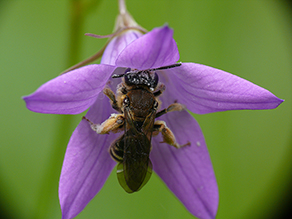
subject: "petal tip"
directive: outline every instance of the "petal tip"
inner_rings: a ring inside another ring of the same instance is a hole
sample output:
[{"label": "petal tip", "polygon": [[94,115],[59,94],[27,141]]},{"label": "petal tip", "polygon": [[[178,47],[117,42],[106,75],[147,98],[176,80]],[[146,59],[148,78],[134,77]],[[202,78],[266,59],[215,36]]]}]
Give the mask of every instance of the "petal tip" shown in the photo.
[{"label": "petal tip", "polygon": [[281,99],[275,96],[276,98],[275,103],[274,101],[274,105],[267,109],[274,109],[278,107],[280,105],[286,100],[282,99]]},{"label": "petal tip", "polygon": [[169,23],[165,23],[161,28],[161,29],[172,30],[174,30],[167,24]]},{"label": "petal tip", "polygon": [[165,23],[163,26],[155,28],[153,29],[158,29],[158,30],[167,32],[171,32],[172,35],[173,33],[173,29],[169,27],[168,23]]},{"label": "petal tip", "polygon": [[23,99],[26,105],[26,108],[31,111],[36,112],[38,113],[39,111],[34,109],[34,108],[31,103],[32,100],[33,102],[32,98],[33,94],[29,95],[20,97],[22,98],[22,101]]},{"label": "petal tip", "polygon": [[286,99],[282,99],[278,98],[278,106],[284,102],[285,100]]}]

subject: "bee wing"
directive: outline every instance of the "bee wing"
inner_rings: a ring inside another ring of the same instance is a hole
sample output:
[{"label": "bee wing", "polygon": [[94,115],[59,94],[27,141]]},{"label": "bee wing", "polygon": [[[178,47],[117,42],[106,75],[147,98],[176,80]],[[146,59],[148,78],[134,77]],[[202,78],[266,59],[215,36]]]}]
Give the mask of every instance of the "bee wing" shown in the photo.
[{"label": "bee wing", "polygon": [[142,131],[138,131],[135,127],[131,114],[128,109],[125,109],[124,112],[125,119],[128,127],[125,132],[124,141],[124,151],[123,162],[119,163],[117,169],[118,178],[119,182],[126,192],[131,193],[139,190],[147,183],[150,178],[152,171],[152,164],[149,158],[151,147],[151,132],[154,122],[155,112],[149,114],[146,118],[144,122],[142,127]]},{"label": "bee wing", "polygon": [[152,164],[150,160],[149,161],[146,174],[144,178],[144,179],[140,185],[135,185],[137,186],[135,187],[139,189],[134,189],[136,188],[130,183],[129,184],[127,183],[132,181],[126,181],[124,169],[124,163],[122,163],[122,162],[117,165],[117,174],[118,180],[120,184],[126,192],[131,193],[138,191],[147,183],[151,176],[152,172]]},{"label": "bee wing", "polygon": [[155,119],[156,113],[156,112],[154,109],[146,118],[142,126],[142,131],[148,138],[151,143],[151,141],[152,133]]}]

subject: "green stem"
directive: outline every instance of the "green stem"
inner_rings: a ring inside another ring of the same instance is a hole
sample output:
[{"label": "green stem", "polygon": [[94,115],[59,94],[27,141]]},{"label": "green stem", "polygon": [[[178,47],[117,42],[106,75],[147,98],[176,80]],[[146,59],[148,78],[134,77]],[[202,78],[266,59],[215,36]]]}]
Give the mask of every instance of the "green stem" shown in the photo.
[{"label": "green stem", "polygon": [[83,0],[71,0],[70,21],[70,38],[69,45],[68,58],[67,62],[68,66],[72,66],[73,65],[80,61],[81,41],[81,40],[84,35],[82,32],[82,28],[84,21],[84,5],[82,4]]},{"label": "green stem", "polygon": [[[49,156],[49,166],[42,180],[40,189],[39,196],[37,200],[35,212],[32,218],[37,219],[42,219],[50,217],[51,208],[53,207],[53,203],[56,202],[58,191],[58,184],[63,160],[66,148],[71,134],[72,134],[73,116],[67,115],[58,115],[58,120],[56,125],[56,129],[53,141],[52,142],[52,150]],[[84,9],[82,4],[83,0],[71,0],[70,3],[71,3],[70,24],[70,33],[67,66],[70,66],[76,63],[80,60],[81,42],[83,34],[82,33],[82,28],[84,20]]]}]

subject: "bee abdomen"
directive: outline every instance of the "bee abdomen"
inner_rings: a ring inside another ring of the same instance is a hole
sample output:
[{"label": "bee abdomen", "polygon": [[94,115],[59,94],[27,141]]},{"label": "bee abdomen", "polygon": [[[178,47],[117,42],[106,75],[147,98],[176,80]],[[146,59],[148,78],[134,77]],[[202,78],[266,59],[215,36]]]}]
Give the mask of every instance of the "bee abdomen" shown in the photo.
[{"label": "bee abdomen", "polygon": [[[109,151],[111,156],[114,160],[118,162],[122,162],[123,161],[124,153],[123,140],[122,141],[120,137],[119,139],[116,140],[111,146]],[[123,135],[122,138],[123,139]]]}]

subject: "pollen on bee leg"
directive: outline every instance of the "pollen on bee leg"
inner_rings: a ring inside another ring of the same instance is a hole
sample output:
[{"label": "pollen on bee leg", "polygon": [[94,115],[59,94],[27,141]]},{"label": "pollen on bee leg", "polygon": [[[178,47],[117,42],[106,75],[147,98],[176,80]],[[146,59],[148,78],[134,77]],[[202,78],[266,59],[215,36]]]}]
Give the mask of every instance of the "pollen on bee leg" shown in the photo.
[{"label": "pollen on bee leg", "polygon": [[102,124],[95,124],[87,118],[84,116],[83,115],[83,119],[87,121],[88,121],[88,122],[90,125],[91,129],[98,133],[99,135],[101,132],[101,128],[102,130],[101,125]]},{"label": "pollen on bee leg", "polygon": [[157,120],[156,122],[155,120],[154,127],[156,130],[153,131],[157,131],[161,132],[161,133],[163,137],[163,142],[160,143],[166,143],[177,148],[181,148],[186,146],[190,146],[191,145],[190,142],[188,142],[185,144],[181,145],[177,143],[174,135],[172,131],[169,129],[164,121]]},{"label": "pollen on bee leg", "polygon": [[179,103],[176,102],[168,106],[168,108],[162,110],[158,112],[157,111],[156,118],[157,118],[167,113],[174,111],[179,111],[186,110],[186,107],[183,105]]},{"label": "pollen on bee leg", "polygon": [[167,108],[167,112],[177,111],[181,111],[186,109],[187,108],[183,105],[179,103],[174,103],[172,104]]},{"label": "pollen on bee leg", "polygon": [[114,102],[115,100],[115,95],[113,91],[108,87],[105,87],[103,90],[103,92],[110,100]]},{"label": "pollen on bee leg", "polygon": [[122,127],[124,123],[124,118],[122,114],[111,114],[111,116],[101,124],[96,124],[91,121],[85,117],[82,118],[89,122],[91,129],[95,131],[96,133],[101,134],[109,134],[109,132],[118,132],[122,130]]},{"label": "pollen on bee leg", "polygon": [[111,103],[111,104],[113,108],[114,109],[120,112],[120,108],[117,101],[115,94],[109,87],[105,87],[103,90],[103,93],[110,99]]}]

